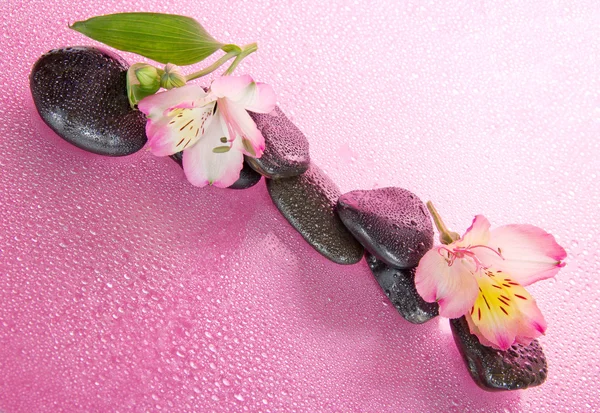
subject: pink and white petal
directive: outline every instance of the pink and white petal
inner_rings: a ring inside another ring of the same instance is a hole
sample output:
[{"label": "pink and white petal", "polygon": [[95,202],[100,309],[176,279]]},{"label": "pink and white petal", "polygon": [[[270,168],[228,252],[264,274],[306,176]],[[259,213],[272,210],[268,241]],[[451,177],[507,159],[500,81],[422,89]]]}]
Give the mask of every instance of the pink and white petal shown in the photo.
[{"label": "pink and white petal", "polygon": [[247,140],[248,148],[244,144],[244,153],[249,156],[259,158],[265,150],[265,142],[264,137],[246,110],[232,102],[228,100],[219,100],[218,106],[225,120],[232,132]]},{"label": "pink and white petal", "polygon": [[470,311],[478,294],[478,288],[477,283],[472,273],[472,267],[466,260],[458,259],[449,265],[447,253],[442,247],[436,247],[426,253],[420,261],[415,274],[415,283],[417,291],[425,301],[430,302],[437,301],[440,307],[439,312],[441,316],[449,318],[459,318]]},{"label": "pink and white petal", "polygon": [[144,98],[138,104],[138,109],[145,114],[149,119],[156,120],[163,116],[165,111],[171,108],[178,107],[178,105],[184,105],[180,107],[191,107],[192,103],[205,97],[206,93],[199,85],[193,84],[189,84],[182,87],[172,89],[168,91],[158,93]]},{"label": "pink and white petal", "polygon": [[219,98],[227,98],[234,101],[241,99],[246,93],[248,86],[254,83],[252,77],[248,75],[244,75],[242,76],[223,76],[218,78],[213,81],[210,88],[210,92]]},{"label": "pink and white petal", "polygon": [[148,138],[148,145],[152,153],[157,156],[165,156],[174,154],[194,145],[201,137],[211,122],[212,118],[212,108],[208,107],[197,107],[199,108],[187,109],[177,108],[169,111],[167,116],[163,116],[156,120],[148,120],[146,127],[146,134]]},{"label": "pink and white petal", "polygon": [[480,245],[487,245],[490,235],[490,230],[489,232],[490,225],[489,221],[482,215],[476,215],[471,225],[460,240],[456,241],[456,246],[466,247]]},{"label": "pink and white petal", "polygon": [[486,339],[475,324],[472,318],[471,314],[467,313],[465,316],[465,318],[468,324],[471,334],[474,334],[478,339],[481,344],[488,347],[495,347],[494,343],[493,343]]},{"label": "pink and white petal", "polygon": [[[212,121],[203,137],[192,147],[184,151],[183,156],[183,167],[187,178],[193,185],[198,186],[212,185],[223,188],[228,187],[234,183],[239,177],[240,172],[243,166],[243,154],[240,148],[240,144],[239,139],[229,143],[227,129],[220,118],[217,114],[217,118]],[[221,147],[231,147],[227,152],[215,152],[214,149]]]},{"label": "pink and white petal", "polygon": [[156,121],[148,120],[146,124],[146,134],[148,138],[148,147],[153,155],[158,156],[168,156],[178,152],[176,148],[176,137],[171,135],[168,127],[169,118],[164,118]]},{"label": "pink and white petal", "polygon": [[553,236],[540,228],[532,225],[520,225],[514,224],[499,227],[491,231],[489,246],[500,251],[503,259],[496,259],[493,266],[511,275],[519,284],[526,286],[538,281],[552,277],[565,265],[562,261],[567,257],[566,251],[558,244]]},{"label": "pink and white petal", "polygon": [[238,105],[249,111],[257,113],[270,113],[275,108],[276,98],[275,92],[270,85],[263,83],[256,83],[252,82],[246,89],[245,94],[235,103]]},{"label": "pink and white petal", "polygon": [[544,333],[546,328],[546,323],[535,301],[527,291],[514,280],[501,273],[487,272],[486,275],[477,278],[480,292],[470,313],[471,321],[470,327],[473,334],[477,335],[481,343],[505,351],[516,342],[527,344]]}]

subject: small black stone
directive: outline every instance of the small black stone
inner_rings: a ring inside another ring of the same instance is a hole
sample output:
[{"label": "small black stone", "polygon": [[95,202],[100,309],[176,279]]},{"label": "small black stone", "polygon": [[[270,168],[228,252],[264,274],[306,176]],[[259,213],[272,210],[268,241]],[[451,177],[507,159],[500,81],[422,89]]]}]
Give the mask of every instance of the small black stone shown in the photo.
[{"label": "small black stone", "polygon": [[418,197],[409,191],[401,188],[390,187],[371,190],[356,190],[343,195],[338,199],[338,214],[346,226],[361,244],[372,254],[390,266],[398,268],[411,268],[417,266],[420,259],[433,246],[433,229],[430,217],[426,207]]},{"label": "small black stone", "polygon": [[[227,188],[232,189],[247,189],[257,184],[263,176],[254,171],[245,161],[243,167],[240,173],[239,179]],[[172,159],[182,167],[183,152],[179,152],[169,157]]]},{"label": "small black stone", "polygon": [[450,320],[451,327],[455,342],[463,358],[472,377],[476,384],[485,390],[494,391],[524,389],[542,384],[546,379],[548,371],[545,356],[538,341],[534,340],[527,346],[516,344],[506,351],[501,351],[482,345],[476,336],[471,334],[466,319],[462,318]]},{"label": "small black stone", "polygon": [[305,136],[285,115],[278,106],[270,113],[264,114],[249,112],[265,139],[265,150],[261,157],[257,159],[248,157],[247,161],[256,171],[269,178],[280,178],[300,175],[308,169],[310,163],[309,142]]},{"label": "small black stone", "polygon": [[425,302],[416,290],[414,279],[416,268],[406,269],[399,269],[393,268],[384,263],[371,254],[367,253],[365,255],[368,264],[377,281],[401,316],[408,321],[414,324],[421,324],[437,316],[439,308],[438,304]]},{"label": "small black stone", "polygon": [[87,151],[102,155],[115,156],[129,155],[141,149],[147,141],[145,132],[146,118],[141,112],[131,109],[127,96],[126,83],[126,72],[129,66],[116,55],[103,50],[91,47],[72,47],[68,48],[52,50],[41,57],[34,65],[30,77],[30,87],[35,105],[43,121],[65,140]]},{"label": "small black stone", "polygon": [[318,166],[311,164],[308,170],[302,175],[288,178],[274,179],[267,179],[267,189],[274,203],[282,214],[310,245],[327,258],[339,264],[353,264],[361,260],[363,253],[363,248],[346,228],[341,221],[336,212],[336,202],[340,194],[339,188]]}]

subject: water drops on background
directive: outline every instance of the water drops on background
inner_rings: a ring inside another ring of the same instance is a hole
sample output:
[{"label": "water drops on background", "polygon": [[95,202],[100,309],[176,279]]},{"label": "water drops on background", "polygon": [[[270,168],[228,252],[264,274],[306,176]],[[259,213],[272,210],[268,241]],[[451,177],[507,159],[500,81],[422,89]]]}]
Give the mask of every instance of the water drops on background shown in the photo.
[{"label": "water drops on background", "polygon": [[[67,24],[94,15],[134,9],[170,12],[175,3],[121,1],[74,9],[58,1],[10,3],[1,21],[4,58],[0,62],[0,82],[4,115],[0,125],[0,323],[1,411],[105,411],[120,405],[120,411],[498,411],[594,411],[600,405],[597,337],[600,257],[595,239],[600,230],[596,207],[600,201],[597,178],[599,145],[593,123],[600,88],[594,56],[598,54],[597,3],[562,0],[555,5],[494,3],[441,6],[392,2],[270,3],[177,2],[178,13],[197,17],[219,40],[260,43],[260,52],[242,63],[241,69],[274,86],[280,107],[310,140],[311,157],[344,192],[398,185],[436,203],[449,226],[460,232],[469,225],[474,214],[485,213],[494,225],[529,222],[550,231],[569,252],[569,262],[556,279],[536,284],[532,289],[550,327],[541,341],[550,367],[546,384],[518,394],[484,394],[471,381],[451,338],[435,321],[416,327],[403,320],[394,307],[380,304],[387,299],[365,262],[343,267],[321,257],[286,223],[270,200],[263,181],[244,192],[191,188],[174,161],[152,157],[144,150],[120,160],[91,155],[60,141],[36,115],[28,88],[28,73],[38,57],[52,48],[92,43],[66,28]],[[137,59],[123,52],[130,64]]]}]

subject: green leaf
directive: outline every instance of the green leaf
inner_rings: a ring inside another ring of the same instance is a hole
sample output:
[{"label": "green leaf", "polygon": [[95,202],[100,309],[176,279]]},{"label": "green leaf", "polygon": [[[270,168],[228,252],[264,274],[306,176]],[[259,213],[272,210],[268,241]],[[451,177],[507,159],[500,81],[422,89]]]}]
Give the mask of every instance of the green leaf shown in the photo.
[{"label": "green leaf", "polygon": [[79,32],[93,39],[120,50],[138,54],[162,63],[172,63],[176,65],[190,65],[203,60],[221,48],[224,45],[216,40],[194,19],[184,16],[156,13],[120,13],[94,17],[84,21],[75,22],[70,28]]}]

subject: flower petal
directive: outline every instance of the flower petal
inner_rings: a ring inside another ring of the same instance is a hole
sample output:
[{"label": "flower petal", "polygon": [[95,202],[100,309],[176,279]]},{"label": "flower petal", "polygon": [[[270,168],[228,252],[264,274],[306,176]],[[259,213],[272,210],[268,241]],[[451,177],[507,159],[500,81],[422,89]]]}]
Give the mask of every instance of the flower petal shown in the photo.
[{"label": "flower petal", "polygon": [[174,154],[192,146],[200,139],[211,122],[213,108],[209,106],[205,106],[191,109],[179,108],[175,108],[167,112],[168,113],[157,120],[149,119],[146,126],[146,132],[148,139],[148,145],[152,153],[157,156],[165,156]]},{"label": "flower petal", "polygon": [[270,85],[263,83],[256,83],[252,82],[246,89],[244,96],[235,103],[247,110],[257,113],[269,113],[274,110],[276,99],[275,93]]},{"label": "flower petal", "polygon": [[151,95],[141,100],[138,104],[138,109],[145,114],[152,120],[157,120],[161,118],[166,110],[173,108],[183,104],[187,104],[189,106],[179,106],[180,107],[191,107],[192,103],[205,97],[206,93],[203,88],[195,84],[189,84],[182,87],[172,89],[168,91]]},{"label": "flower petal", "polygon": [[183,166],[187,179],[195,186],[213,185],[219,187],[227,187],[233,184],[238,178],[243,165],[243,154],[241,150],[241,141],[239,137],[230,143],[227,128],[218,110],[212,121],[201,139],[192,147],[183,152]]},{"label": "flower petal", "polygon": [[460,240],[456,241],[455,245],[462,247],[466,247],[480,245],[487,245],[490,235],[490,230],[489,232],[490,225],[489,221],[482,215],[476,215],[471,225]]},{"label": "flower petal", "polygon": [[499,227],[491,231],[489,246],[500,251],[503,259],[495,258],[493,266],[511,275],[520,285],[527,286],[537,281],[553,277],[564,264],[563,261],[567,255],[565,250],[558,244],[553,236],[540,228],[530,225],[518,225],[514,224]]},{"label": "flower petal", "polygon": [[236,101],[242,98],[247,93],[246,89],[254,82],[251,76],[247,75],[241,76],[222,76],[214,80],[211,84],[210,90],[217,98],[227,98],[231,100]]},{"label": "flower petal", "polygon": [[214,96],[218,98],[226,98],[242,108],[257,113],[269,113],[275,108],[276,96],[271,86],[267,84],[254,82],[250,76],[246,75],[241,77],[229,76],[224,76],[214,80],[211,86],[211,91]]},{"label": "flower petal", "polygon": [[247,111],[233,102],[227,99],[218,99],[218,107],[229,129],[231,135],[236,134],[241,136],[245,155],[259,158],[265,150],[265,142],[264,137]]},{"label": "flower petal", "polygon": [[458,318],[469,312],[478,295],[478,286],[472,272],[474,268],[469,260],[457,259],[450,265],[448,253],[445,247],[436,247],[426,253],[420,261],[415,273],[415,283],[417,291],[425,301],[430,302],[437,301],[440,306],[439,315],[449,318]]},{"label": "flower petal", "polygon": [[546,323],[535,301],[525,289],[511,278],[502,273],[486,271],[485,275],[478,277],[479,294],[467,318],[473,334],[477,335],[481,343],[505,351],[516,342],[527,344],[544,333],[546,329]]}]

